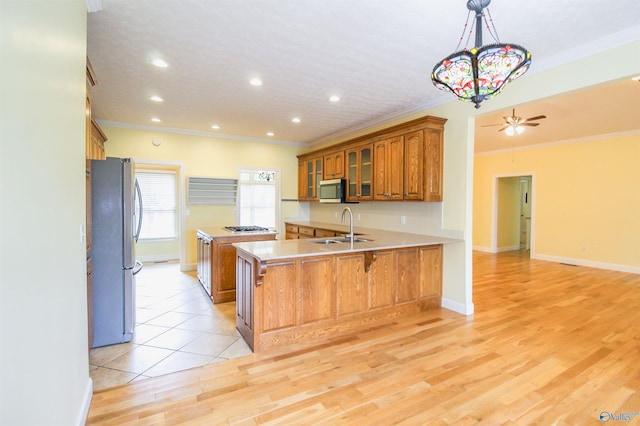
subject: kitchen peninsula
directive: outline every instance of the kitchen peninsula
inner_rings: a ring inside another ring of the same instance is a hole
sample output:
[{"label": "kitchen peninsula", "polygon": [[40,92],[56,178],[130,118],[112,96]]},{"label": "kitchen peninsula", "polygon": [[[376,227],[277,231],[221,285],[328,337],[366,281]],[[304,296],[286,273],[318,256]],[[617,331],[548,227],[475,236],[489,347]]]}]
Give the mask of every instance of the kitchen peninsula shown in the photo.
[{"label": "kitchen peninsula", "polygon": [[349,232],[348,228],[340,225],[309,222],[287,222],[287,231],[293,230],[296,226],[335,232],[334,236],[274,241],[245,242],[233,244],[237,253],[236,276],[237,328],[252,349],[257,352],[283,344],[307,341],[385,324],[397,317],[441,306],[442,290],[442,245],[458,241],[448,238],[362,228],[356,230],[357,243],[338,237]]}]

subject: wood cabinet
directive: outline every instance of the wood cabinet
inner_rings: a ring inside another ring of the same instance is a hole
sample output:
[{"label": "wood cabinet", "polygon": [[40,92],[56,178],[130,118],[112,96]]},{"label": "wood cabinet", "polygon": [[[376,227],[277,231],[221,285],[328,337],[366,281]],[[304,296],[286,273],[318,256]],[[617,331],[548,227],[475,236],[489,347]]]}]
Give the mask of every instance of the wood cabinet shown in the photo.
[{"label": "wood cabinet", "polygon": [[429,245],[416,247],[358,252],[349,251],[332,255],[318,255],[262,262],[243,250],[238,250],[236,262],[238,296],[236,325],[241,334],[255,353],[282,344],[308,341],[383,324],[400,315],[405,315],[440,306],[442,293],[442,245]]},{"label": "wood cabinet", "polygon": [[425,163],[424,133],[423,130],[417,130],[404,135],[403,186],[403,199],[421,201],[425,199],[424,188],[424,184],[425,178],[424,173]]},{"label": "wood cabinet", "polygon": [[257,267],[256,263],[253,258],[248,258],[237,256],[236,269],[237,283],[236,288],[237,292],[236,297],[236,328],[247,341],[254,341],[254,309],[260,309],[253,303],[254,292],[252,287],[256,280],[255,268]]},{"label": "wood cabinet", "polygon": [[420,201],[425,199],[423,188],[425,166],[424,161],[424,135],[422,130],[418,130],[409,133],[380,141],[374,144],[374,200],[381,201],[413,200]]},{"label": "wood cabinet", "polygon": [[299,200],[311,201],[318,200],[318,194],[320,181],[323,179],[323,158],[321,157],[310,159],[309,160],[299,161],[299,168],[298,166],[299,174],[303,173],[301,180],[299,175],[299,189],[298,194]]},{"label": "wood cabinet", "polygon": [[328,154],[323,157],[324,165],[324,179],[330,179],[345,178],[345,152],[344,150]]},{"label": "wood cabinet", "polygon": [[372,184],[372,166],[373,148],[370,143],[346,150],[346,157],[347,171],[346,182],[347,190],[345,200],[351,202],[368,201],[373,199]]},{"label": "wood cabinet", "polygon": [[222,303],[235,300],[236,296],[236,250],[231,243],[240,241],[223,241],[219,239],[214,239],[212,246],[212,259],[216,259],[212,266],[212,296],[215,303]]},{"label": "wood cabinet", "polygon": [[106,159],[105,148],[105,143],[107,139],[106,135],[102,131],[96,122],[92,118],[91,123],[91,133],[90,142],[86,149],[88,158],[102,160]]},{"label": "wood cabinet", "polygon": [[404,176],[403,172],[404,158],[404,136],[397,136],[374,143],[374,200],[403,200],[403,180]]},{"label": "wood cabinet", "polygon": [[285,223],[286,239],[293,239],[316,238],[328,238],[345,235],[343,234],[345,233],[337,231],[328,229],[305,226],[288,223]]},{"label": "wood cabinet", "polygon": [[444,149],[443,130],[436,128],[428,128],[424,130],[425,146],[425,162],[424,179],[425,184],[424,192],[425,194],[424,201],[443,201],[443,151]]},{"label": "wood cabinet", "polygon": [[197,277],[203,287],[215,304],[228,302],[236,300],[236,250],[233,243],[254,241],[273,240],[277,237],[275,233],[256,234],[232,234],[221,230],[222,234],[204,230],[197,230],[196,236],[197,244]]},{"label": "wood cabinet", "polygon": [[324,165],[323,178],[345,178],[347,185],[346,201],[352,202],[371,201],[443,201],[443,158],[444,126],[446,119],[428,116],[394,126],[329,147],[298,156],[299,162],[299,200],[317,200],[317,181],[312,177],[318,174],[318,157]]}]

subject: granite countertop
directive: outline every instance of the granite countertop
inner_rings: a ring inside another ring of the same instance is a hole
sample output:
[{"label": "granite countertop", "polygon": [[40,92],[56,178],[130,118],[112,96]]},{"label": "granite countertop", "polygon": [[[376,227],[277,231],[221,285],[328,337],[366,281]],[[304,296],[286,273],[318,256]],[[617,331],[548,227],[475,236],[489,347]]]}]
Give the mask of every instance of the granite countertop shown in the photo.
[{"label": "granite countertop", "polygon": [[[319,244],[312,241],[324,240],[328,238],[299,239],[234,243],[233,246],[251,255],[260,261],[265,261],[332,254],[402,248],[452,243],[463,241],[458,239],[436,236],[389,231],[367,228],[355,227],[354,233],[358,237],[369,241],[350,243]],[[346,229],[345,233],[349,232],[349,226],[312,222],[287,221],[287,223],[337,231],[341,232]]]},{"label": "granite countertop", "polygon": [[264,235],[270,235],[277,234],[277,231],[274,230],[262,232],[231,232],[226,230],[222,227],[208,227],[204,228],[197,228],[197,230],[207,235],[212,238],[224,238],[245,236]]}]

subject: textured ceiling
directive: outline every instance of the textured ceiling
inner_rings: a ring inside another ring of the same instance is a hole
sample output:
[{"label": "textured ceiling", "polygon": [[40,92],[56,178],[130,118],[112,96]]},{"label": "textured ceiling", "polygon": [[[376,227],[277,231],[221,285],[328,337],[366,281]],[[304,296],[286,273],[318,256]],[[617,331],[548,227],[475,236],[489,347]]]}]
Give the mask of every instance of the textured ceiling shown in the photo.
[{"label": "textured ceiling", "polygon": [[[100,122],[134,127],[172,129],[197,133],[218,134],[243,140],[266,140],[305,143],[323,140],[428,107],[451,101],[452,96],[436,89],[429,79],[434,64],[454,50],[467,16],[466,1],[462,0],[162,0],[102,0],[103,11],[88,14],[88,53],[99,82],[92,90],[93,114]],[[640,36],[640,3],[636,0],[584,0],[578,1],[536,0],[494,0],[489,8],[502,42],[520,43],[532,52],[534,61],[529,74],[557,64],[557,53],[576,50],[582,45],[620,34]],[[553,112],[546,103],[542,111],[516,110],[522,116],[546,114],[550,123],[555,113],[564,114],[560,106]],[[162,57],[170,66],[162,69],[149,64],[154,57]],[[249,85],[248,80],[260,77],[264,83],[260,88]],[[335,93],[341,97],[341,102],[332,103],[327,99]],[[164,102],[156,103],[149,100],[152,95],[162,96]],[[290,121],[295,115],[303,121],[296,125]],[[161,118],[161,123],[151,123],[151,117]],[[210,129],[213,124],[219,124],[220,130]],[[272,138],[265,135],[268,131],[276,133]]]}]

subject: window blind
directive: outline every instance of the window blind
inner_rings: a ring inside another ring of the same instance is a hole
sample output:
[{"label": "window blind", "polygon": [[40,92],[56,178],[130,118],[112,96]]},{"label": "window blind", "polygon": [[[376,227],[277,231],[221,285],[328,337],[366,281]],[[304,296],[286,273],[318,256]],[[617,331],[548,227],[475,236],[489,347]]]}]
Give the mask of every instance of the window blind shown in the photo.
[{"label": "window blind", "polygon": [[140,235],[140,239],[160,239],[177,238],[177,177],[175,172],[167,171],[156,171],[138,170],[136,173],[136,178],[140,187],[143,203],[143,208],[142,225]]},{"label": "window blind", "polygon": [[195,205],[234,205],[236,202],[238,183],[238,179],[224,178],[198,177],[188,177],[188,204]]}]

